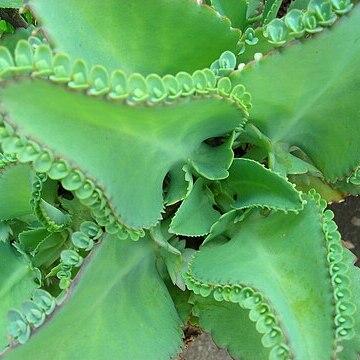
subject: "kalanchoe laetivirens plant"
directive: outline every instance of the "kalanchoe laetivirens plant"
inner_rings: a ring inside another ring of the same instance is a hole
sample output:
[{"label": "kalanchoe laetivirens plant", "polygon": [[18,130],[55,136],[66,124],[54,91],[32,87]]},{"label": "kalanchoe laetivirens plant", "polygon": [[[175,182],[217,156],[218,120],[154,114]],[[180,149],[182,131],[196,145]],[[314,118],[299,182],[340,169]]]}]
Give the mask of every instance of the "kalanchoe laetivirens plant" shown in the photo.
[{"label": "kalanchoe laetivirens plant", "polygon": [[101,3],[94,0],[31,0],[27,2],[3,0],[0,6],[18,8],[30,25],[0,39],[0,358],[17,360],[130,359],[175,359],[183,349],[183,325],[191,323],[212,334],[214,341],[237,359],[357,360],[360,353],[360,271],[353,265],[354,257],[343,245],[327,203],[360,193],[360,71],[360,6],[349,0],[295,0],[287,8],[278,0],[207,0],[111,0]]}]

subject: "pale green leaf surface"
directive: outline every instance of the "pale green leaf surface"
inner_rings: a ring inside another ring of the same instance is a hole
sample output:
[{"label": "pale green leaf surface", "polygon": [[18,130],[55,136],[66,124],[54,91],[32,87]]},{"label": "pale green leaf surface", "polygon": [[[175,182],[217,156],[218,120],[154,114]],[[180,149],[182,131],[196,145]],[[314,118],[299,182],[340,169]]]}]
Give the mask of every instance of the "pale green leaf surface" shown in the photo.
[{"label": "pale green leaf surface", "polygon": [[250,120],[275,143],[280,141],[297,146],[311,159],[317,168],[321,170],[327,179],[334,181],[349,174],[360,162],[360,117],[358,107],[358,100],[360,96],[360,74],[357,69],[360,58],[360,7],[356,6],[348,16],[341,19],[329,29],[325,29],[322,33],[302,43],[295,44],[263,59],[257,64],[250,64],[232,77],[234,82],[242,82],[252,95],[253,107]]},{"label": "pale green leaf surface", "polygon": [[[79,168],[98,184],[106,195],[121,223],[134,228],[148,227],[155,224],[163,207],[162,187],[165,176],[172,168],[180,163],[192,163],[200,173],[211,178],[227,176],[226,168],[231,164],[232,150],[219,147],[220,160],[225,163],[213,165],[213,160],[206,152],[216,155],[218,150],[202,142],[211,137],[223,135],[240,126],[244,120],[242,113],[236,105],[222,99],[208,98],[182,99],[170,106],[160,105],[154,107],[117,104],[68,91],[40,80],[23,80],[6,86],[2,94],[2,101],[10,122],[20,130],[19,134],[35,139],[38,143],[54,152],[55,156],[69,161],[72,167]],[[18,106],[20,98],[23,106]]]},{"label": "pale green leaf surface", "polygon": [[206,284],[241,284],[255,289],[263,293],[266,300],[274,310],[277,315],[282,328],[288,340],[288,345],[296,358],[305,359],[329,360],[332,356],[335,336],[333,321],[334,306],[327,259],[326,241],[323,230],[323,226],[317,205],[307,196],[308,203],[298,215],[293,214],[273,213],[266,217],[262,216],[256,211],[237,224],[237,231],[229,242],[219,246],[208,247],[204,246],[193,258],[190,268],[191,277]]},{"label": "pale green leaf surface", "polygon": [[30,166],[21,164],[9,164],[0,170],[0,220],[7,220],[22,216],[24,216],[32,213],[32,209],[30,204],[31,196],[31,189],[32,171]]},{"label": "pale green leaf surface", "polygon": [[0,352],[9,343],[6,335],[8,322],[7,321],[7,311],[13,308],[18,308],[23,301],[29,299],[34,289],[38,287],[34,280],[38,277],[37,273],[30,268],[30,263],[11,246],[10,243],[4,243],[0,242]]},{"label": "pale green leaf surface", "polygon": [[[230,22],[225,18],[218,17],[214,10],[207,6],[199,5],[194,0],[154,0],[150,1],[134,0],[108,0],[105,5],[101,5],[101,19],[99,19],[99,5],[97,0],[77,0],[76,4],[71,0],[50,0],[46,1],[38,0],[32,0],[28,3],[33,9],[45,32],[57,49],[68,53],[74,58],[78,57],[84,59],[91,65],[102,64],[110,70],[121,69],[128,73],[139,72],[145,75],[154,72],[160,75],[164,75],[168,73],[175,74],[179,71],[185,71],[190,72],[207,67],[227,49],[236,52],[240,32],[230,28]],[[90,26],[92,31],[85,30]]]},{"label": "pale green leaf surface", "polygon": [[167,290],[155,267],[155,253],[149,238],[145,238],[138,243],[127,241],[123,242],[114,237],[107,237],[96,249],[73,284],[64,303],[38,332],[34,334],[26,344],[15,349],[7,354],[7,359],[32,360],[46,360],[50,358],[56,360],[111,359],[124,360],[133,359],[166,360],[177,353],[181,344],[180,320]]},{"label": "pale green leaf surface", "polygon": [[0,0],[0,7],[3,8],[19,8],[23,6],[23,0]]}]

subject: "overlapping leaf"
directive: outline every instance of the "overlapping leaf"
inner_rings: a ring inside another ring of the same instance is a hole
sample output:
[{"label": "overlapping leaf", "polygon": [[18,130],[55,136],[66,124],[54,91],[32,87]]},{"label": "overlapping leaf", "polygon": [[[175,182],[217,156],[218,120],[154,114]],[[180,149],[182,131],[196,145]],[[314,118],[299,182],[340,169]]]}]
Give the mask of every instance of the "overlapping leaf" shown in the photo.
[{"label": "overlapping leaf", "polygon": [[21,302],[29,298],[33,290],[39,286],[34,281],[39,277],[38,273],[30,268],[30,262],[17,252],[15,248],[10,245],[10,243],[4,243],[0,242],[0,353],[8,344],[8,340],[6,335],[8,322],[7,321],[7,313],[9,309],[20,307]]},{"label": "overlapping leaf", "polygon": [[[30,0],[29,4],[33,9],[45,32],[57,49],[68,53],[73,57],[83,58],[91,65],[102,64],[111,70],[120,68],[129,73],[139,72],[145,75],[154,72],[160,75],[175,74],[179,71],[191,72],[208,66],[226,50],[236,51],[240,34],[238,30],[231,29],[229,20],[219,17],[213,9],[199,4],[192,0],[179,1],[175,0],[159,0],[145,1],[139,0],[107,1],[101,8],[101,18],[99,18],[99,3],[95,0],[79,0],[75,3],[70,0],[56,1]],[[73,40],[76,33],[76,41]]]},{"label": "overlapping leaf", "polygon": [[250,64],[232,78],[235,82],[241,80],[252,94],[254,107],[251,116],[252,122],[275,143],[280,142],[300,147],[327,179],[333,181],[348,175],[360,163],[360,121],[357,100],[360,94],[360,76],[356,66],[360,60],[360,43],[358,39],[360,19],[360,7],[356,6],[349,16],[341,19],[329,29],[303,43],[295,44],[279,53],[266,57],[257,64]]},{"label": "overlapping leaf", "polygon": [[7,359],[34,359],[45,360],[51,358],[59,360],[75,359],[166,359],[176,355],[181,344],[180,320],[167,290],[155,267],[156,255],[149,238],[145,238],[138,243],[120,241],[114,237],[107,237],[93,253],[89,262],[82,270],[72,287],[64,303],[52,316],[39,332],[35,333],[26,344],[8,352]]},{"label": "overlapping leaf", "polygon": [[[354,303],[357,299],[348,291],[354,287],[347,276],[350,264],[341,246],[340,236],[336,231],[336,225],[331,220],[333,215],[330,211],[320,215],[325,204],[316,194],[307,197],[308,204],[298,215],[292,214],[275,213],[265,217],[254,211],[241,222],[237,226],[230,241],[217,246],[204,246],[194,257],[190,266],[188,285],[195,293],[206,297],[212,293],[216,301],[225,301],[249,310],[250,319],[255,322],[256,329],[262,334],[262,344],[270,349],[271,359],[286,358],[292,356],[301,359],[305,358],[328,359],[332,357],[337,345],[353,347],[346,339],[351,339],[354,334],[354,325],[360,321],[358,314],[354,314]],[[234,343],[241,335],[241,341],[248,343],[245,349],[249,360],[257,357],[258,338],[252,336],[254,330],[246,331],[251,322],[241,322],[238,328],[238,333],[228,339],[228,344],[236,357],[246,356]],[[210,306],[208,312],[203,308],[200,301],[200,319],[207,328],[214,330],[215,339],[224,345],[225,341],[220,331],[226,324],[211,322],[222,315],[229,318],[230,305],[220,306]],[[247,351],[250,347],[255,351],[251,356]],[[234,318],[242,315],[235,309]]]},{"label": "overlapping leaf", "polygon": [[[121,223],[134,228],[148,227],[158,221],[163,206],[162,193],[162,185],[165,177],[171,169],[187,163],[204,176],[211,179],[225,178],[233,156],[231,149],[225,150],[221,147],[212,147],[202,142],[208,138],[223,135],[241,126],[245,119],[238,107],[218,98],[188,98],[174,103],[170,106],[160,105],[155,107],[139,106],[131,106],[121,103],[113,103],[99,99],[93,99],[83,94],[70,92],[62,87],[53,85],[41,80],[22,80],[7,84],[2,93],[2,103],[8,116],[7,122],[21,130],[18,135],[34,139],[44,149],[50,149],[56,157],[68,161],[73,168],[79,169],[98,185],[107,197]],[[20,98],[23,106],[17,106]],[[185,182],[185,175],[181,181]],[[49,165],[44,168],[49,170]]]},{"label": "overlapping leaf", "polygon": [[170,231],[179,235],[196,236],[205,235],[209,233],[211,228],[219,219],[221,215],[219,208],[226,212],[232,209],[242,210],[243,209],[256,207],[286,211],[299,211],[303,205],[303,201],[299,192],[284,178],[275,173],[253,160],[241,158],[236,158],[233,162],[229,170],[229,176],[225,179],[221,181],[213,183],[207,182],[202,179],[197,180],[191,193],[186,197],[174,216],[170,226]]}]

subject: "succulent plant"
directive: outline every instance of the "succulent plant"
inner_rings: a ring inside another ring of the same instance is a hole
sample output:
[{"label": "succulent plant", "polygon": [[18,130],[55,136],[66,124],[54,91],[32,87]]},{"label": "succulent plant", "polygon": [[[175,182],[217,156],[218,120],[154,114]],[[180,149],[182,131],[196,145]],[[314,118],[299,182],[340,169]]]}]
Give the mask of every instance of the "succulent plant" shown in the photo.
[{"label": "succulent plant", "polygon": [[360,270],[354,266],[354,256],[343,245],[327,203],[360,193],[360,72],[360,8],[355,0],[294,0],[281,18],[281,0],[236,0],[109,0],[101,4],[94,0],[28,0],[2,0],[0,7],[12,9],[28,26],[0,38],[0,358],[20,360],[127,359],[171,359],[184,350],[182,326],[192,323],[211,333],[217,345],[225,347],[235,359],[357,360],[360,355]]}]

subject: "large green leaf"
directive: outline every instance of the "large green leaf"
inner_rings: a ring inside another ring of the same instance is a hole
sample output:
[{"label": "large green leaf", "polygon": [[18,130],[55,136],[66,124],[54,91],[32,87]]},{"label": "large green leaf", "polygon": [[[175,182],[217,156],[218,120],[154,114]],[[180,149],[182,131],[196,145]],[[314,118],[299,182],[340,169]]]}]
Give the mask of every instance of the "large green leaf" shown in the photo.
[{"label": "large green leaf", "polygon": [[323,173],[328,180],[334,181],[349,174],[360,163],[360,122],[358,101],[360,94],[360,74],[357,68],[360,58],[360,44],[358,40],[360,28],[360,6],[356,5],[353,11],[348,16],[341,19],[329,29],[325,29],[321,34],[289,47],[264,58],[257,64],[250,64],[241,71],[236,73],[233,78],[234,82],[242,81],[253,96],[253,109],[250,120],[274,143],[285,143],[290,146],[298,146]]},{"label": "large green leaf", "polygon": [[[204,143],[206,139],[225,135],[245,124],[247,112],[240,97],[248,95],[241,86],[233,89],[231,94],[218,88],[214,76],[209,70],[197,71],[192,76],[183,72],[176,78],[170,79],[171,86],[165,89],[166,78],[152,77],[145,79],[138,74],[127,78],[119,71],[112,79],[115,83],[113,89],[106,84],[108,74],[102,67],[93,67],[89,81],[78,86],[90,88],[87,93],[99,96],[91,97],[71,91],[56,83],[67,81],[69,87],[87,75],[86,71],[74,70],[73,74],[63,74],[70,60],[62,55],[53,57],[47,46],[39,46],[34,52],[25,41],[19,43],[15,55],[16,66],[7,50],[2,48],[4,78],[19,71],[32,72],[33,76],[50,75],[51,83],[43,79],[25,79],[3,83],[2,104],[7,117],[4,121],[19,130],[15,135],[9,127],[1,128],[1,140],[4,151],[18,154],[19,160],[33,162],[36,172],[48,173],[50,178],[62,179],[64,187],[69,190],[76,190],[76,194],[88,204],[96,205],[97,217],[102,219],[103,225],[113,224],[115,220],[131,228],[149,227],[159,220],[163,205],[162,193],[164,180],[167,174],[176,174],[177,179],[170,179],[170,193],[172,184],[186,183],[184,171],[171,172],[180,169],[186,164],[195,172],[209,179],[220,179],[225,178],[233,156],[231,145],[213,147]],[[119,79],[124,82],[126,102],[107,101],[101,95],[118,96]],[[177,100],[170,97],[173,88],[177,88]],[[164,93],[160,100],[156,98],[157,90]],[[105,200],[110,204],[105,210],[103,204]],[[205,97],[194,96],[199,90],[199,95],[213,95]],[[59,66],[48,67],[51,61]],[[139,103],[148,97],[148,104]],[[94,190],[94,183],[98,188]]]},{"label": "large green leaf", "polygon": [[31,198],[31,183],[33,175],[33,172],[29,165],[12,163],[10,163],[1,168],[0,166],[0,220],[7,220],[26,215],[31,214],[32,210],[30,202]]},{"label": "large green leaf", "polygon": [[22,302],[30,297],[34,289],[38,287],[34,280],[38,277],[38,273],[30,268],[30,262],[25,259],[24,256],[19,254],[14,247],[11,246],[10,243],[4,243],[0,242],[0,352],[7,346],[8,340],[6,336],[7,328],[7,314],[8,310],[19,307]]},{"label": "large green leaf", "polygon": [[[353,346],[347,340],[355,334],[354,324],[360,321],[358,314],[353,315],[355,298],[349,290],[353,288],[347,274],[352,265],[347,258],[341,245],[340,235],[336,230],[336,224],[332,221],[333,213],[329,211],[323,212],[327,204],[314,192],[306,197],[307,205],[299,214],[284,214],[279,212],[265,216],[254,210],[234,228],[231,240],[220,245],[205,246],[192,258],[187,284],[195,293],[206,297],[212,294],[217,301],[224,301],[239,304],[244,309],[250,310],[249,316],[257,330],[262,334],[262,345],[270,348],[273,358],[286,358],[292,354],[295,358],[325,360],[332,358],[337,345]],[[203,309],[204,322],[218,334],[224,324],[209,322],[209,317],[220,318],[213,306],[207,315]],[[249,324],[241,323],[238,330],[243,342],[259,341],[247,334],[246,328]],[[256,358],[256,345],[252,344],[255,353],[247,359]],[[237,337],[232,337],[228,342],[235,341]],[[242,356],[240,349],[236,356]],[[240,316],[235,312],[234,316]]]},{"label": "large green leaf", "polygon": [[[41,145],[54,151],[57,157],[70,160],[74,165],[90,175],[104,189],[122,223],[130,227],[140,227],[152,225],[158,220],[162,206],[162,183],[169,170],[179,162],[186,162],[189,157],[196,161],[196,153],[201,147],[206,148],[202,141],[215,135],[220,135],[232,130],[241,120],[241,113],[235,108],[219,100],[199,99],[180,103],[173,106],[160,106],[155,108],[123,106],[89,98],[83,95],[68,92],[60,87],[55,87],[43,82],[23,81],[7,87],[2,96],[2,100],[11,120],[12,125],[21,126],[21,135],[36,138]],[[19,97],[24,106],[18,107]],[[46,104],[41,100],[46,97]]]},{"label": "large green leaf", "polygon": [[77,0],[76,4],[71,0],[50,0],[46,1],[38,0],[32,0],[28,3],[33,9],[37,18],[43,25],[43,29],[57,49],[67,52],[73,56],[85,59],[91,65],[102,64],[111,70],[120,68],[128,73],[139,72],[145,75],[154,72],[161,75],[183,71],[191,72],[208,66],[226,50],[236,51],[240,34],[238,30],[231,29],[229,20],[218,16],[212,8],[197,4],[194,0],[154,0],[150,1],[134,0],[109,0],[99,8],[99,3],[95,0]]},{"label": "large green leaf", "polygon": [[74,282],[63,305],[58,308],[45,325],[32,335],[27,343],[9,352],[7,359],[69,360],[92,359],[157,359],[169,359],[171,355],[176,355],[182,342],[180,322],[171,298],[155,267],[156,256],[151,240],[146,238],[137,243],[126,241],[122,242],[114,237],[107,237],[96,249]]}]

